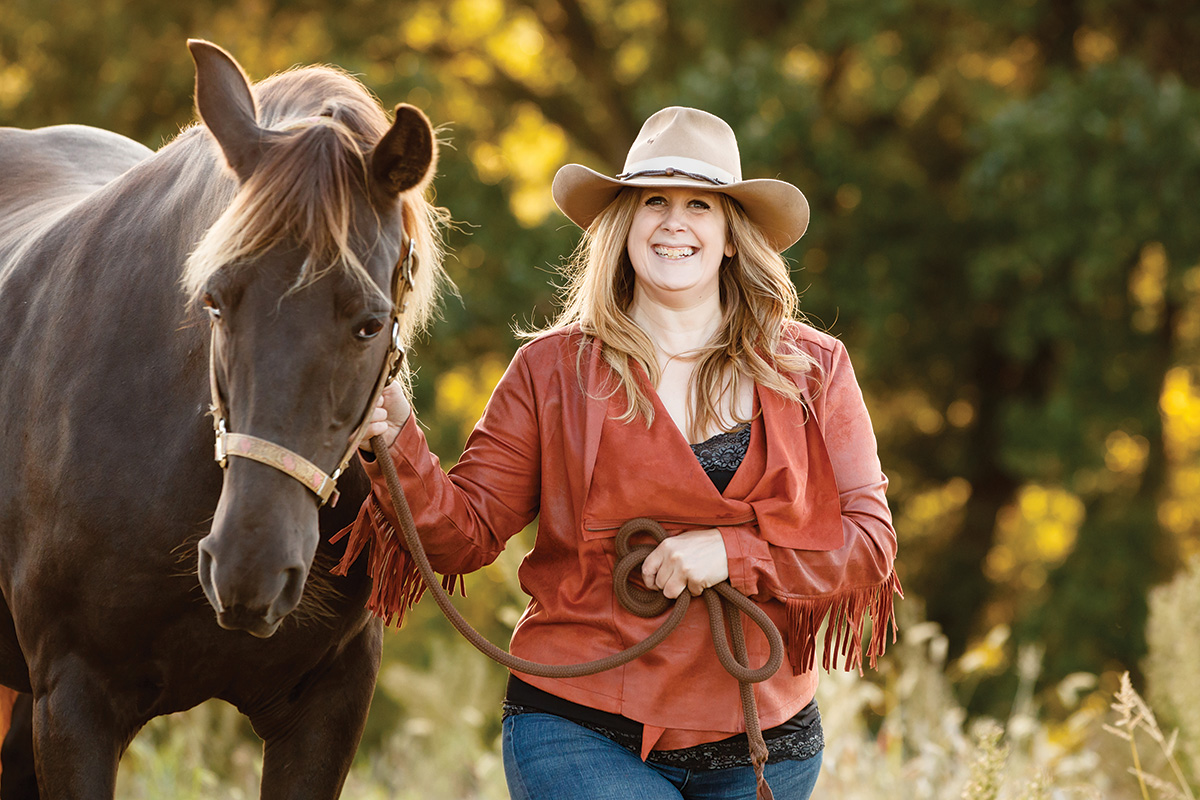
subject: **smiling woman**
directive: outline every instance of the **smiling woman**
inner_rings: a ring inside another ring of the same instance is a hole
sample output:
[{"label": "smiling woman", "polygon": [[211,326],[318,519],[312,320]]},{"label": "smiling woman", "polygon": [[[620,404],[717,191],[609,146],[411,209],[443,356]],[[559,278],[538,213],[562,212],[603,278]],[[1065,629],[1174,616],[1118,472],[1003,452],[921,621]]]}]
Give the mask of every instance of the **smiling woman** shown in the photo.
[{"label": "smiling woman", "polygon": [[[828,615],[825,667],[841,655],[847,668],[860,665],[865,614],[874,618],[867,653],[872,662],[883,649],[898,585],[893,567],[896,543],[871,424],[844,347],[797,319],[798,298],[780,253],[799,239],[808,223],[808,205],[798,188],[778,180],[742,180],[736,138],[724,121],[694,108],[667,108],[648,119],[615,179],[575,164],[561,168],[552,186],[556,205],[586,231],[572,261],[560,319],[521,348],[497,386],[459,461],[447,476],[431,455],[402,390],[387,389],[367,433],[389,443],[429,561],[447,575],[473,571],[496,559],[508,539],[537,517],[537,540],[520,568],[521,585],[532,598],[512,637],[512,654],[542,663],[569,664],[602,658],[651,634],[660,621],[633,616],[612,602],[616,536],[625,519],[656,519],[671,534],[644,558],[641,581],[671,598],[728,581],[757,604],[785,634],[791,668],[764,679],[754,690],[763,735],[743,708],[738,683],[720,666],[702,609],[689,606],[682,625],[662,647],[616,671],[565,680],[512,673],[504,705],[504,759],[511,797],[771,798],[805,800],[816,781],[824,741],[816,705],[815,636]],[[358,519],[351,539],[384,541],[398,523],[377,464],[366,464],[375,486]],[[408,585],[407,561],[378,559],[373,569],[377,584]],[[743,663],[765,662],[766,638],[753,636]]]}]

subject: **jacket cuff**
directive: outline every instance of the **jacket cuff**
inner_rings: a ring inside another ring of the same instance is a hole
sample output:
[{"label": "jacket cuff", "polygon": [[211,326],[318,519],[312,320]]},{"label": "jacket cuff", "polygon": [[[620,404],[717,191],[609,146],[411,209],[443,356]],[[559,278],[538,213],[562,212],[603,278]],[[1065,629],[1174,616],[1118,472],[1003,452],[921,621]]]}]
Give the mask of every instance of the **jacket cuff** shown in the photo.
[{"label": "jacket cuff", "polygon": [[771,564],[769,544],[758,536],[755,528],[745,526],[717,527],[723,539],[727,557],[730,585],[749,598],[759,594],[759,577],[763,562]]}]

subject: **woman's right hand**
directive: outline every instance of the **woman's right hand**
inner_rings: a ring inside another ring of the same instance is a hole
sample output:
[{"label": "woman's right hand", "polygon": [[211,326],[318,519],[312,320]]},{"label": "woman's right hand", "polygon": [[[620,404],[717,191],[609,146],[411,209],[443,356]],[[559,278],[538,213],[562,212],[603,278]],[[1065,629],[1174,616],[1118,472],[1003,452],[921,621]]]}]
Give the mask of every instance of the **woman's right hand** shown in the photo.
[{"label": "woman's right hand", "polygon": [[371,414],[371,420],[358,447],[368,452],[372,452],[371,439],[376,436],[381,436],[389,449],[412,412],[411,406],[400,383],[394,382],[385,387]]}]

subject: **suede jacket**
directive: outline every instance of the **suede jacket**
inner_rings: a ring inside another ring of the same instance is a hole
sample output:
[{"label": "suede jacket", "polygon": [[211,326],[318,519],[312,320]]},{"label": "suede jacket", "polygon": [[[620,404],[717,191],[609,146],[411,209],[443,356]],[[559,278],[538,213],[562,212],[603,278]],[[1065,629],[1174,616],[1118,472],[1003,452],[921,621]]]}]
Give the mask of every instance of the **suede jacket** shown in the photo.
[{"label": "suede jacket", "polygon": [[[761,605],[784,634],[790,664],[755,689],[762,726],[771,727],[799,712],[815,695],[816,630],[829,617],[822,664],[861,668],[863,617],[870,612],[874,629],[867,650],[872,666],[894,624],[891,600],[901,590],[893,567],[897,544],[871,424],[845,348],[835,338],[798,323],[789,329],[790,339],[821,365],[807,376],[794,376],[806,399],[802,404],[757,387],[749,451],[725,491],[718,493],[642,373],[644,388],[657,410],[653,423],[618,421],[628,404],[594,343],[574,328],[544,335],[521,347],[496,388],[458,463],[445,474],[411,415],[390,450],[430,562],[439,573],[458,577],[496,560],[507,540],[537,518],[536,541],[519,569],[520,584],[531,599],[512,636],[512,653],[541,663],[568,664],[596,659],[638,643],[662,623],[632,615],[617,604],[612,585],[615,531],[630,517],[653,517],[671,532],[716,527],[724,538],[731,584]],[[645,729],[643,753],[712,741],[745,730],[738,684],[717,662],[704,603],[692,603],[680,628],[652,652],[619,669],[583,678],[557,680],[521,675],[522,679],[564,699],[641,721]],[[398,523],[377,463],[367,462],[374,490],[351,529],[343,571],[369,543],[375,587],[371,608],[390,621],[420,596],[422,588],[398,535]],[[752,666],[766,662],[766,639],[752,624],[745,629]]]}]

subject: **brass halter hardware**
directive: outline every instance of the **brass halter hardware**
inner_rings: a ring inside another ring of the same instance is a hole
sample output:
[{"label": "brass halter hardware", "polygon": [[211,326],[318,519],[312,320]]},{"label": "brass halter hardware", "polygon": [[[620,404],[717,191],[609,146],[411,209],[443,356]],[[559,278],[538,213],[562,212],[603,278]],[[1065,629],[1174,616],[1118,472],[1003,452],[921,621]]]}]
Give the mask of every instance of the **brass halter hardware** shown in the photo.
[{"label": "brass halter hardware", "polygon": [[406,310],[408,293],[413,289],[415,272],[418,266],[414,240],[409,236],[404,254],[393,270],[391,292],[392,301],[390,341],[378,379],[362,416],[337,467],[331,474],[327,474],[310,461],[282,446],[248,434],[232,433],[227,430],[227,411],[222,400],[217,376],[215,319],[211,324],[209,379],[212,400],[210,406],[215,436],[214,457],[223,469],[227,467],[229,456],[236,456],[257,461],[277,469],[295,479],[318,496],[321,506],[330,501],[336,506],[339,495],[335,483],[353,456],[365,429],[370,422],[371,413],[384,388],[398,376],[403,362],[404,348],[400,340],[400,317]]}]

